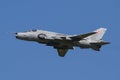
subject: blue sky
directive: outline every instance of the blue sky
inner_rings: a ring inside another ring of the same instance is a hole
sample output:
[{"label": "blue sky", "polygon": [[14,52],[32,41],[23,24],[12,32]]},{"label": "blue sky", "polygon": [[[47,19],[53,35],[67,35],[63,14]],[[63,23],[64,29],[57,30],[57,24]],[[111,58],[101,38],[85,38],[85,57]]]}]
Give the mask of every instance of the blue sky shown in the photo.
[{"label": "blue sky", "polygon": [[[118,0],[18,0],[1,0],[0,3],[0,39],[0,45],[1,43],[0,52],[0,80],[62,80],[116,80],[120,80],[120,55],[119,50],[120,46],[119,43],[120,39],[119,35],[120,19],[120,1]],[[51,47],[44,46],[44,45],[33,42],[22,41],[15,39],[14,35],[11,33],[17,32],[24,31],[32,29],[42,29],[52,31],[69,34],[80,34],[92,31],[100,27],[104,27],[108,28],[108,30],[104,37],[104,40],[109,41],[112,43],[110,44],[102,47],[100,52],[97,52],[90,49],[86,50],[81,49],[77,48],[76,47],[74,51],[70,50],[69,50],[67,54],[64,58],[62,58],[57,55],[57,51]]]}]

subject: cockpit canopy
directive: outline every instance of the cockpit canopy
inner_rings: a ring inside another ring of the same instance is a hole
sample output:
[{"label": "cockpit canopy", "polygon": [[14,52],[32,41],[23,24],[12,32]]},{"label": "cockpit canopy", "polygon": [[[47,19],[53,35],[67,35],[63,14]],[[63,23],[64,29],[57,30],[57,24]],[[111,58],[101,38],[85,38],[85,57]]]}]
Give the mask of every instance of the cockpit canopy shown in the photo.
[{"label": "cockpit canopy", "polygon": [[27,32],[37,32],[37,29],[32,29],[34,30],[30,30]]}]

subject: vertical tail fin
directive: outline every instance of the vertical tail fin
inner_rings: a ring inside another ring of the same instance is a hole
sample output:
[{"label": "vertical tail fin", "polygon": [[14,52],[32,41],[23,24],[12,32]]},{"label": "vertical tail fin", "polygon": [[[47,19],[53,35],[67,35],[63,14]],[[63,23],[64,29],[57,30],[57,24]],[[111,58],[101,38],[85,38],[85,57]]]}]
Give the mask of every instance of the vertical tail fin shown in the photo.
[{"label": "vertical tail fin", "polygon": [[87,38],[91,40],[96,41],[102,39],[102,38],[105,33],[107,29],[105,28],[100,28],[94,31],[95,32],[97,33],[95,34],[94,34],[88,37]]}]

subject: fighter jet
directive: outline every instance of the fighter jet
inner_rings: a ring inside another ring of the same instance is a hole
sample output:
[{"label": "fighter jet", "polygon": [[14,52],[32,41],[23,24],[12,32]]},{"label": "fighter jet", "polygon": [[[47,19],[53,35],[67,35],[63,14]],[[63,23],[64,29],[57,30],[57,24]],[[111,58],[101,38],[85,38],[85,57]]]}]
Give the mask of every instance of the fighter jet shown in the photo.
[{"label": "fighter jet", "polygon": [[74,49],[74,47],[79,47],[83,49],[90,48],[96,51],[100,51],[100,47],[101,49],[102,45],[109,44],[109,42],[103,41],[102,38],[107,29],[105,28],[100,28],[96,30],[91,32],[79,35],[68,35],[54,32],[42,30],[31,30],[24,32],[19,32],[14,34],[16,34],[16,38],[21,40],[32,41],[33,41],[44,44],[47,46],[51,46],[56,49],[57,49],[58,55],[62,57],[64,57],[69,49]]}]

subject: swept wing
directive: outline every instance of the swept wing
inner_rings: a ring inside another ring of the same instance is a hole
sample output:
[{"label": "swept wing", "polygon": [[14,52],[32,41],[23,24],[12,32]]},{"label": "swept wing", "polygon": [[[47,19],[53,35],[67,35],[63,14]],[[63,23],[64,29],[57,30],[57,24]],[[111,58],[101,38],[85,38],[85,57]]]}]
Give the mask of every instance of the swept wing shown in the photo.
[{"label": "swept wing", "polygon": [[87,37],[96,33],[97,32],[92,32],[88,33],[80,35],[69,37],[74,41],[78,41],[83,39]]}]

